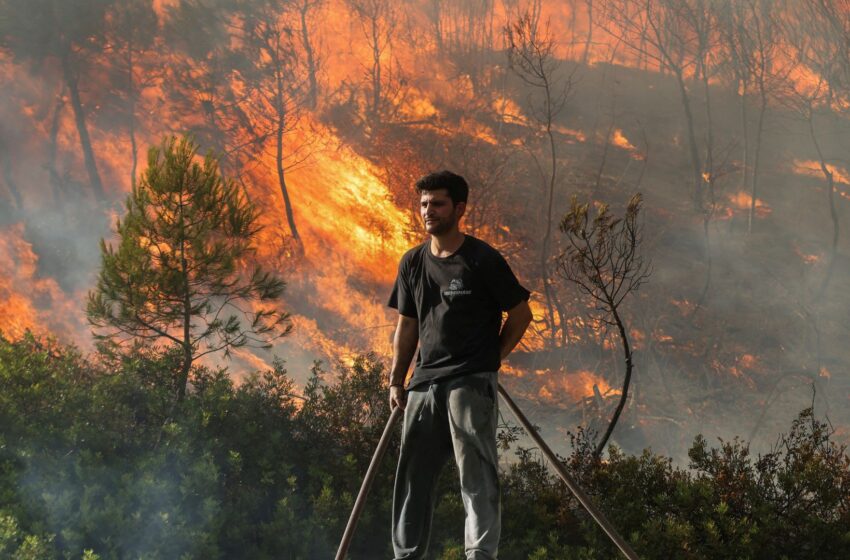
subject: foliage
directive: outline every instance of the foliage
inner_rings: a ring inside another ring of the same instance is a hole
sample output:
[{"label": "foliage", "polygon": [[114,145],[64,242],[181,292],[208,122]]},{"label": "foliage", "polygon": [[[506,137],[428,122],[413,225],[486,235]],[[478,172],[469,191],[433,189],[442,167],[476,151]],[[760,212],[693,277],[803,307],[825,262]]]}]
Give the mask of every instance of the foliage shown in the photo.
[{"label": "foliage", "polygon": [[[200,356],[223,350],[228,357],[230,349],[245,346],[271,347],[270,341],[289,333],[288,316],[272,306],[284,290],[284,281],[256,266],[246,275],[242,271],[253,253],[260,228],[258,224],[259,212],[247,199],[242,189],[220,175],[216,159],[210,153],[201,164],[196,161],[197,147],[191,139],[171,137],[149,151],[148,166],[139,184],[128,197],[126,217],[117,221],[118,247],[114,248],[101,240],[102,265],[96,289],[89,293],[87,314],[99,340],[130,339],[134,341],[161,341],[172,344],[182,351],[183,359],[176,382],[177,395],[182,399],[190,366]],[[255,303],[253,310],[239,306]]]},{"label": "foliage", "polygon": [[616,325],[612,316],[626,296],[638,290],[651,274],[651,268],[640,252],[642,237],[639,219],[642,198],[639,192],[631,198],[623,218],[616,218],[610,214],[608,204],[600,204],[591,219],[588,204],[581,204],[573,196],[570,211],[563,217],[560,227],[568,242],[568,246],[559,258],[559,268],[564,277],[575,284],[594,306],[596,314],[594,318],[610,326]]},{"label": "foliage", "polygon": [[576,195],[572,197],[571,209],[562,219],[560,228],[567,238],[568,245],[558,259],[560,272],[565,278],[576,285],[594,308],[591,317],[606,327],[616,326],[623,349],[626,369],[620,399],[606,430],[595,448],[595,455],[601,455],[617,423],[626,403],[633,368],[632,353],[626,326],[620,307],[626,296],[638,290],[651,274],[651,268],[641,253],[642,231],[639,219],[642,197],[638,192],[630,200],[623,218],[616,218],[611,215],[607,204],[600,204],[593,219],[589,220],[589,204],[579,204]]},{"label": "foliage", "polygon": [[[133,354],[83,356],[74,349],[28,335],[14,343],[0,336],[0,557],[17,559],[216,558],[331,558],[388,412],[384,367],[371,355],[337,367],[334,376],[316,366],[301,397],[281,361],[234,384],[226,370],[194,367],[184,406],[175,411],[166,380],[182,357],[166,348],[141,348]],[[771,452],[754,458],[739,439],[712,447],[700,436],[690,450],[691,469],[676,468],[669,459],[650,453],[630,457],[612,447],[605,463],[593,457],[593,441],[582,431],[572,437],[573,452],[564,459],[570,470],[644,559],[843,558],[850,554],[850,464],[845,448],[832,441],[830,428],[807,408]],[[553,475],[536,451],[516,446],[513,457],[505,456],[502,486],[504,516],[501,557],[512,559],[604,559],[617,557],[613,546]],[[389,558],[389,523],[397,438],[382,466],[360,524],[351,555],[353,559]],[[431,558],[462,558],[462,508],[452,467],[442,477],[434,524]]]}]

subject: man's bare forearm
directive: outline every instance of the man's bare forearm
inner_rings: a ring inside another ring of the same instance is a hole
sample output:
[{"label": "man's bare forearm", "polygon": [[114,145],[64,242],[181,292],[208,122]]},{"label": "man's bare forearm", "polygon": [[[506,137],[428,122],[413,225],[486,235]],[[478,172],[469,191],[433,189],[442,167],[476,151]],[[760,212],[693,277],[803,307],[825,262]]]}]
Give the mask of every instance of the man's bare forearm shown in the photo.
[{"label": "man's bare forearm", "polygon": [[390,375],[390,385],[403,385],[410,365],[416,350],[418,342],[418,320],[400,315],[398,324],[393,339],[393,357]]},{"label": "man's bare forearm", "polygon": [[532,314],[527,302],[523,301],[508,312],[508,316],[504,324],[500,333],[500,360],[506,358],[515,347],[521,339],[532,319]]}]

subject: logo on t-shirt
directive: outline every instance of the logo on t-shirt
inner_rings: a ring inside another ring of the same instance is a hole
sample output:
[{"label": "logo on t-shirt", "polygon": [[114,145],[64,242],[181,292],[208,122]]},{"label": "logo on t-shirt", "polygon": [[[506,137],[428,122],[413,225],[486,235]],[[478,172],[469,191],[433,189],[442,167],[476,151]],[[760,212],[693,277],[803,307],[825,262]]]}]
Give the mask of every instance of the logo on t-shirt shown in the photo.
[{"label": "logo on t-shirt", "polygon": [[443,291],[443,296],[449,296],[468,295],[472,293],[472,291],[468,289],[464,289],[464,286],[462,278],[456,278],[451,280],[449,286],[447,290]]}]

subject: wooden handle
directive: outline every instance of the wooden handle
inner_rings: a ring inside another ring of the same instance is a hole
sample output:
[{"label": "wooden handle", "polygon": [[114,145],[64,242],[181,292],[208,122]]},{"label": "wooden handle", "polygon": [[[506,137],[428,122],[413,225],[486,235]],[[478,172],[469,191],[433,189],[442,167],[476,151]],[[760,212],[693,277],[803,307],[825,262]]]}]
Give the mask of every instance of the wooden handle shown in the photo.
[{"label": "wooden handle", "polygon": [[383,456],[390,441],[393,427],[403,411],[400,407],[395,407],[391,413],[361,486],[336,555],[336,560],[344,560],[358,522],[368,494]]},{"label": "wooden handle", "polygon": [[640,560],[630,546],[620,535],[600,510],[594,505],[586,494],[567,473],[563,465],[544,441],[500,383],[499,386],[499,393],[530,436],[531,436],[548,459],[559,476],[582,505],[616,545],[626,558],[630,560]]}]

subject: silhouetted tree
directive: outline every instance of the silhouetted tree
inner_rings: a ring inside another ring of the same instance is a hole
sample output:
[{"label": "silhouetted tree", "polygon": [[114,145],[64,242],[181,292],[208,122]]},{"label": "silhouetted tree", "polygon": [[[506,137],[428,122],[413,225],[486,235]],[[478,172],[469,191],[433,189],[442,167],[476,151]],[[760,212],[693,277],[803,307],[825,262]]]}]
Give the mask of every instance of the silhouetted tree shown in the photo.
[{"label": "silhouetted tree", "polygon": [[273,147],[278,184],[282,195],[287,223],[299,250],[303,250],[286,179],[286,169],[307,157],[305,146],[286,146],[286,135],[296,129],[304,107],[309,103],[311,83],[309,69],[300,58],[296,45],[297,29],[284,10],[284,3],[279,1],[260,0],[241,3],[237,13],[243,20],[242,40],[246,54],[240,71],[248,87],[248,94],[251,100],[243,110],[252,118],[251,136],[258,145],[265,147],[270,139]]},{"label": "silhouetted tree", "polygon": [[64,86],[69,94],[89,182],[96,199],[100,201],[104,200],[104,191],[88,129],[86,104],[81,91],[81,78],[85,85],[86,73],[92,63],[92,57],[103,50],[105,14],[115,0],[35,0],[24,3],[13,0],[1,0],[0,5],[0,49],[11,51],[16,59],[40,67],[46,62],[58,64]]},{"label": "silhouetted tree", "polygon": [[[769,99],[780,82],[775,74],[774,66],[778,45],[778,32],[773,11],[774,3],[763,0],[735,0],[720,4],[718,12],[718,27],[724,43],[726,54],[740,98],[743,162],[741,173],[741,190],[749,190],[751,199],[748,214],[748,233],[752,233],[762,160],[762,140],[765,118]],[[751,159],[748,108],[750,88],[754,88],[758,99],[758,112]],[[748,175],[752,160],[752,175]]]},{"label": "silhouetted tree", "polygon": [[600,7],[605,21],[600,27],[623,43],[639,55],[655,62],[660,70],[669,69],[675,77],[679,92],[685,120],[692,175],[694,208],[701,212],[703,203],[703,164],[698,143],[696,123],[692,107],[692,95],[687,86],[687,80],[694,76],[699,60],[706,55],[697,48],[700,44],[688,22],[687,11],[693,8],[693,0],[611,0]]},{"label": "silhouetted tree", "polygon": [[315,109],[317,105],[319,93],[318,76],[318,72],[321,65],[321,57],[317,52],[315,40],[311,38],[310,26],[309,21],[311,14],[320,9],[324,5],[324,0],[297,0],[295,6],[299,14],[300,24],[300,31],[301,45],[304,51],[308,82],[308,105],[310,109]]},{"label": "silhouetted tree", "polygon": [[[557,164],[558,156],[553,127],[556,118],[564,108],[571,94],[573,74],[560,74],[559,63],[554,57],[554,42],[547,24],[543,29],[539,29],[536,17],[531,13],[527,13],[504,28],[510,66],[518,77],[525,83],[535,89],[542,99],[531,102],[530,110],[536,124],[548,143],[547,161],[543,163],[534,156],[540,172],[546,198],[544,232],[540,254],[540,270],[546,306],[550,343],[554,345],[559,326],[555,319],[556,297],[550,278],[550,254],[555,188],[559,181]],[[560,322],[563,329],[563,317]]]},{"label": "silhouetted tree", "polygon": [[109,12],[108,34],[111,52],[111,57],[114,62],[113,70],[117,74],[116,81],[124,84],[125,107],[128,135],[130,139],[131,151],[130,186],[135,186],[137,173],[138,159],[137,124],[136,108],[139,99],[145,90],[161,79],[161,71],[153,64],[149,55],[157,36],[159,24],[153,6],[153,0],[130,0],[116,4]]},{"label": "silhouetted tree", "polygon": [[388,107],[386,107],[389,93],[385,86],[392,81],[392,66],[391,57],[386,57],[385,52],[391,48],[393,40],[398,24],[398,14],[396,4],[390,0],[346,0],[349,6],[359,22],[366,39],[371,55],[367,70],[367,76],[369,97],[366,110],[367,120],[373,129],[380,124],[387,115]]}]

